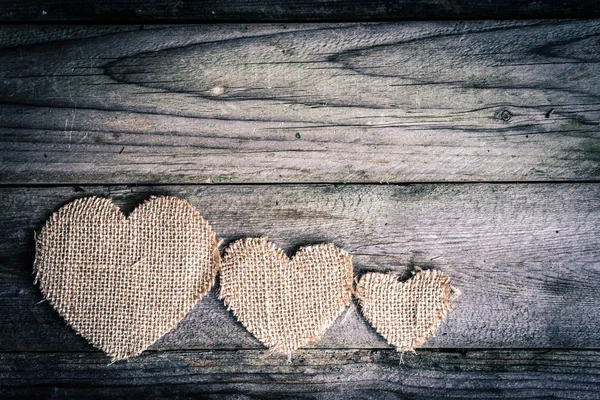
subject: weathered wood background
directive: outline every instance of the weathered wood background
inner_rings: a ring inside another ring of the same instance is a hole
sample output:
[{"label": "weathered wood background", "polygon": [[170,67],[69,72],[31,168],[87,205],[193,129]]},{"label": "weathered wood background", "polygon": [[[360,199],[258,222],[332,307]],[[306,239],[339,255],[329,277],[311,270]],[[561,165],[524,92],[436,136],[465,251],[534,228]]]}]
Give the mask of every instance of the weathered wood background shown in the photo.
[{"label": "weathered wood background", "polygon": [[0,182],[17,184],[52,183],[389,182],[594,180],[600,178],[598,133],[600,111],[600,20],[575,22],[527,22],[414,23],[359,25],[262,25],[122,27],[6,27],[0,37],[5,42],[0,54],[0,95],[3,156]]},{"label": "weathered wood background", "polygon": [[0,22],[74,22],[107,23],[162,22],[236,22],[333,21],[348,22],[399,19],[403,20],[476,19],[557,18],[600,18],[600,4],[595,0],[377,0],[303,0],[299,1],[255,0],[180,0],[176,1],[162,0],[83,0],[76,2],[69,0],[55,0],[51,1],[35,0],[22,1],[16,0],[3,0],[0,9]]},{"label": "weathered wood background", "polygon": [[[4,25],[0,29],[0,397],[186,397],[277,398],[288,395],[311,398],[597,398],[600,385],[600,260],[600,21],[525,21],[417,22],[361,24],[99,25]],[[405,278],[414,265],[445,271],[463,294],[454,300],[454,310],[423,350],[401,356],[368,326],[354,304],[342,314],[324,336],[289,359],[269,354],[225,309],[212,290],[176,328],[139,357],[113,364],[65,325],[33,286],[34,235],[51,213],[74,198],[95,195],[111,197],[126,213],[152,194],[168,194],[187,199],[202,213],[225,244],[239,237],[265,235],[291,254],[303,244],[331,241],[353,253],[355,271],[394,271]]]}]

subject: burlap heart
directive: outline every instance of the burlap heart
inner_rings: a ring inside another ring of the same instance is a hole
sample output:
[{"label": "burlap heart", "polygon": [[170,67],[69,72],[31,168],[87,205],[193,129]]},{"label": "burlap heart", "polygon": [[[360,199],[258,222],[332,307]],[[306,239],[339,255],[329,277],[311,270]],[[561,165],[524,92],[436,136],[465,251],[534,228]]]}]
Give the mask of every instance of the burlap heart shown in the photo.
[{"label": "burlap heart", "polygon": [[92,197],[73,201],[52,215],[37,238],[35,268],[42,294],[75,331],[87,339],[90,343],[106,352],[114,361],[139,354],[178,323],[202,295],[208,291],[220,266],[220,257],[215,237],[209,226],[188,202],[172,197],[153,197],[135,210],[127,217],[108,199]]},{"label": "burlap heart", "polygon": [[226,305],[246,328],[250,332],[265,345],[276,352],[288,354],[321,335],[349,303],[351,298],[352,276],[352,268],[351,257],[344,251],[331,244],[320,244],[300,248],[291,260],[279,248],[268,242],[266,238],[247,238],[235,242],[226,249],[220,276],[221,289],[220,295]]},{"label": "burlap heart", "polygon": [[433,334],[450,310],[450,292],[449,277],[436,270],[418,270],[407,282],[400,282],[394,274],[367,273],[360,278],[356,288],[356,294],[364,316],[376,330],[380,334],[399,351],[406,351],[421,347]]}]

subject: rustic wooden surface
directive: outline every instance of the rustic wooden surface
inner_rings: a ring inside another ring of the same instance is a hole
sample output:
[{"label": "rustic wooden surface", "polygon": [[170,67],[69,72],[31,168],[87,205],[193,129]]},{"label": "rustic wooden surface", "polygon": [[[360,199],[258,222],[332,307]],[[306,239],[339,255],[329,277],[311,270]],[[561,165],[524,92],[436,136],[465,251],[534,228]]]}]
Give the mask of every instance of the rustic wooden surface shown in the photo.
[{"label": "rustic wooden surface", "polygon": [[0,9],[0,22],[66,22],[123,23],[159,21],[164,22],[242,22],[309,21],[356,21],[424,19],[498,19],[545,18],[600,18],[600,6],[596,0],[540,0],[536,1],[522,0],[336,0],[277,1],[273,0],[223,0],[219,1],[193,0],[168,1],[162,0],[130,0],[125,2],[113,0],[85,0],[74,3],[68,0],[43,1],[39,0],[20,1],[16,0],[3,0]]},{"label": "rustic wooden surface", "polygon": [[[152,194],[172,195],[189,200],[205,217],[225,244],[240,237],[267,236],[291,255],[299,245],[318,242],[333,242],[352,253],[356,276],[363,271],[394,271],[406,277],[406,265],[442,269],[465,294],[456,299],[455,308],[429,347],[458,348],[467,347],[600,348],[600,333],[593,321],[600,312],[600,294],[597,283],[600,278],[600,185],[584,183],[560,185],[561,191],[551,184],[485,185],[303,185],[297,186],[249,185],[130,187],[113,187],[57,188],[5,189],[0,192],[0,220],[10,221],[11,230],[0,235],[0,256],[4,285],[1,312],[6,314],[0,327],[0,351],[23,346],[22,350],[58,351],[67,344],[71,349],[84,350],[90,346],[71,332],[47,304],[38,304],[42,299],[31,277],[33,231],[38,231],[51,213],[70,200],[83,195],[111,196],[128,211]],[[239,325],[216,297],[212,295],[200,302],[181,325],[157,343],[158,348],[173,350],[181,348],[243,348],[259,346],[258,342]],[[328,348],[372,348],[389,347],[369,327],[353,305],[314,346]],[[30,342],[22,344],[22,332],[28,332]]]},{"label": "rustic wooden surface", "polygon": [[[600,92],[599,77],[600,21],[571,21],[425,22],[418,23],[158,26],[3,26],[0,30],[0,380],[0,398],[162,397],[253,398],[539,398],[598,399],[600,342],[597,320],[600,310]],[[180,324],[140,357],[114,364],[65,325],[33,286],[34,235],[51,213],[74,198],[93,195],[110,197],[127,213],[150,195],[173,195],[189,200],[209,222],[225,244],[240,237],[266,235],[290,254],[303,244],[332,241],[352,253],[357,276],[364,271],[391,271],[406,279],[414,266],[441,269],[463,293],[453,300],[454,310],[429,343],[415,354],[398,354],[363,320],[355,304],[342,314],[324,336],[288,359],[269,354],[226,310],[217,297],[218,285]]]},{"label": "rustic wooden surface", "polygon": [[[543,399],[598,399],[600,352],[596,350],[501,350],[421,351],[417,354],[407,353],[402,356],[392,350],[334,350],[301,350],[291,358],[270,355],[261,350],[250,350],[147,352],[140,357],[108,366],[104,355],[93,353],[58,352],[46,353],[0,353],[0,383],[11,375],[10,384],[3,393],[6,398],[40,397],[81,399],[93,393],[95,397],[161,398],[262,399],[266,398],[359,399],[429,399],[433,398],[468,399],[496,398]],[[15,374],[15,365],[19,367],[20,375]]]},{"label": "rustic wooden surface", "polygon": [[[20,396],[35,393],[44,396],[54,391],[62,396],[75,397],[83,390],[111,386],[98,391],[99,395],[129,394],[147,391],[159,397],[163,389],[147,387],[157,378],[177,385],[173,392],[183,396],[201,390],[224,394],[237,390],[252,394],[303,391],[308,397],[319,397],[316,391],[346,389],[358,396],[367,395],[363,390],[379,388],[381,397],[388,391],[428,397],[436,387],[432,382],[455,375],[457,395],[467,397],[502,389],[504,394],[523,389],[535,381],[539,390],[529,388],[532,397],[551,392],[574,398],[593,398],[592,386],[598,381],[596,361],[600,339],[595,318],[600,311],[599,271],[600,245],[598,221],[600,216],[600,185],[593,183],[554,184],[287,185],[88,186],[2,189],[0,219],[11,228],[0,233],[1,300],[0,355],[7,366],[0,378],[8,395]],[[328,331],[290,364],[266,355],[261,345],[236,322],[213,293],[204,298],[180,325],[154,345],[150,353],[112,369],[106,358],[73,333],[42,299],[32,280],[33,234],[54,210],[76,197],[92,195],[111,196],[127,213],[151,194],[174,195],[189,200],[207,219],[226,243],[241,236],[267,235],[291,254],[298,245],[320,241],[333,241],[354,253],[356,275],[364,271],[394,271],[406,277],[406,265],[442,269],[464,293],[454,301],[455,309],[413,364],[402,367],[393,351],[366,323],[353,304]],[[561,349],[591,349],[587,352],[560,350],[502,351],[498,348]],[[509,377],[518,375],[519,364],[524,379],[515,384]],[[581,375],[581,382],[568,383],[572,373]],[[408,382],[424,379],[420,390]],[[488,360],[472,366],[471,358]],[[478,384],[470,387],[470,379],[484,379]],[[452,351],[463,349],[458,362]],[[61,365],[60,370],[48,369],[46,365]],[[250,369],[247,363],[256,363],[261,368]],[[445,375],[451,364],[455,374]],[[297,386],[281,386],[294,381]],[[192,377],[180,380],[179,374]]]},{"label": "rustic wooden surface", "polygon": [[265,25],[115,27],[10,27],[1,35],[7,44],[0,51],[1,159],[0,182],[18,184],[51,183],[373,182],[508,181],[597,180],[600,176],[600,79],[600,21],[455,22],[340,25]]}]

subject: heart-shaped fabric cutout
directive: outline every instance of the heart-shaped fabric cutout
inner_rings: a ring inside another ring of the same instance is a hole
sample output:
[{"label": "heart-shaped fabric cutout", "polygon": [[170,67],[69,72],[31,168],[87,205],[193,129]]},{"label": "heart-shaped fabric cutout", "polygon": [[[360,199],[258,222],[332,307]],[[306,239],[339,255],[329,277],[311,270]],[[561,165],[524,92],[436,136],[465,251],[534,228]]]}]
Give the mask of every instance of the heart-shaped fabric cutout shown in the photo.
[{"label": "heart-shaped fabric cutout", "polygon": [[292,259],[265,238],[247,238],[235,242],[226,249],[220,276],[220,297],[241,323],[261,342],[275,352],[288,354],[320,336],[327,329],[350,302],[352,286],[352,266],[351,257],[343,250],[336,247],[332,244],[319,244],[300,248]]},{"label": "heart-shaped fabric cutout", "polygon": [[409,351],[422,346],[427,340],[433,336],[435,331],[450,310],[450,292],[449,277],[436,270],[419,270],[407,282],[400,282],[394,274],[372,273],[366,273],[360,279],[356,288],[356,294],[364,316],[375,329],[380,334],[399,351]]},{"label": "heart-shaped fabric cutout", "polygon": [[215,236],[207,223],[188,202],[172,197],[153,197],[136,209],[127,217],[108,199],[90,197],[73,201],[52,215],[37,238],[35,268],[40,288],[45,298],[75,331],[111,357],[113,361],[137,355],[174,327],[191,309],[196,302],[210,289],[220,265],[220,256]]}]

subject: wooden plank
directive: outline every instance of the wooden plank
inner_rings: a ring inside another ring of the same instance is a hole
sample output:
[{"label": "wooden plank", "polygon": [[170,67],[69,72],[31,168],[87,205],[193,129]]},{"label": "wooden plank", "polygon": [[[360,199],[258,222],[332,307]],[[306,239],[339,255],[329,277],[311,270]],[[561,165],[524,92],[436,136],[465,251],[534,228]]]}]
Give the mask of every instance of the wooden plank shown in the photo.
[{"label": "wooden plank", "polygon": [[110,33],[103,27],[87,27],[72,34],[64,27],[42,27],[33,35],[28,27],[10,26],[0,37],[0,183],[69,183],[368,182],[519,181],[594,180],[600,179],[600,95],[598,45],[600,38],[600,20],[577,21],[512,21],[404,23],[400,24],[156,26]]},{"label": "wooden plank", "polygon": [[549,18],[585,18],[600,17],[600,8],[597,2],[590,0],[574,1],[541,0],[534,2],[519,0],[428,0],[424,1],[392,0],[305,0],[301,1],[247,0],[230,0],[215,2],[204,0],[185,0],[176,2],[131,0],[125,3],[112,0],[103,0],[78,2],[77,7],[67,0],[56,0],[49,3],[38,0],[24,2],[4,0],[0,9],[0,22],[20,22],[25,21],[52,22],[93,22],[98,23],[166,21],[189,22],[233,22],[298,21],[354,21],[428,19],[496,19]]},{"label": "wooden plank", "polygon": [[382,399],[399,398],[422,399],[441,398],[464,399],[470,398],[569,399],[597,399],[600,376],[600,352],[596,350],[581,351],[567,350],[501,350],[445,352],[429,351],[400,355],[392,350],[301,350],[289,359],[257,350],[226,351],[194,351],[150,352],[140,357],[110,365],[102,355],[97,353],[0,353],[0,394],[4,398],[56,397],[61,399],[86,397],[101,398],[186,398],[198,396],[205,398],[279,398],[291,396],[314,399],[349,398]]},{"label": "wooden plank", "polygon": [[[107,186],[19,188],[0,189],[0,222],[0,321],[0,351],[91,351],[91,346],[72,332],[41,297],[32,277],[34,234],[53,211],[74,198],[93,194],[112,197],[128,213],[138,203],[152,195],[168,194],[189,200],[211,224],[217,235],[227,243],[240,237],[266,235],[290,254],[300,245],[319,242],[333,242],[352,253],[356,274],[366,271],[393,271],[406,278],[407,268],[415,265],[443,270],[463,293],[453,304],[455,309],[427,346],[431,348],[548,348],[600,348],[600,333],[597,328],[597,316],[600,312],[600,224],[600,183],[564,183],[560,184],[433,184],[411,185],[303,185]],[[203,349],[258,349],[263,347],[235,320],[213,293],[199,303],[180,325],[153,346],[158,350]],[[368,326],[354,306],[343,313],[322,338],[312,344],[313,348],[386,348],[390,347]]]}]

